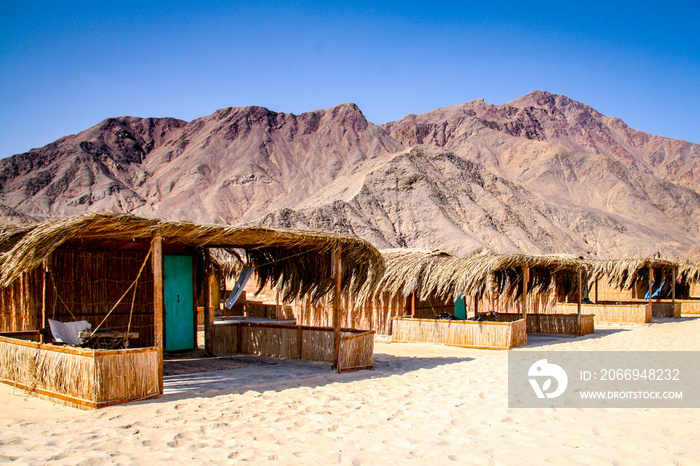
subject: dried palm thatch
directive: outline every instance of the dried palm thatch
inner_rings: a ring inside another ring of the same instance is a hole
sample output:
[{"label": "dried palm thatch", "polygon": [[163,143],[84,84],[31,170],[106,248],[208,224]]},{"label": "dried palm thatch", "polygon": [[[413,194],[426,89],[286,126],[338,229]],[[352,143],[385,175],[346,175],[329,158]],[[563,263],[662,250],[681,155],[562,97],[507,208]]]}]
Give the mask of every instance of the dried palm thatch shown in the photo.
[{"label": "dried palm thatch", "polygon": [[522,293],[520,285],[524,267],[530,268],[529,290],[534,294],[549,292],[557,287],[572,288],[576,283],[574,276],[580,270],[586,272],[590,266],[588,261],[562,256],[496,255],[486,255],[463,258],[437,250],[405,249],[390,249],[381,251],[386,263],[386,271],[375,289],[371,290],[364,289],[362,295],[365,299],[380,291],[407,296],[415,292],[418,299],[438,298],[446,301],[464,296],[475,296],[481,298],[486,292],[493,291],[516,298]]},{"label": "dried palm thatch", "polygon": [[685,264],[679,266],[678,275],[680,283],[692,283],[696,284],[700,283],[700,265],[696,264]]},{"label": "dried palm thatch", "polygon": [[[656,271],[660,271],[670,276],[671,271],[683,267],[678,264],[666,260],[645,258],[647,259],[640,259],[604,260],[591,262],[591,275],[593,279],[602,279],[607,277],[610,285],[623,290],[631,290],[639,284],[648,285],[650,267]],[[692,274],[692,272],[690,268],[684,277],[682,273],[677,274],[677,283],[685,283]]]},{"label": "dried palm thatch", "polygon": [[332,252],[339,246],[342,252],[342,291],[357,292],[365,284],[377,283],[383,271],[383,260],[378,251],[369,243],[360,239],[329,233],[276,229],[257,226],[234,227],[148,219],[126,214],[91,214],[76,217],[19,227],[7,226],[0,230],[0,286],[6,286],[25,272],[36,268],[58,248],[67,243],[90,240],[148,240],[157,235],[163,237],[165,243],[204,248],[239,248],[245,250],[246,264],[257,268],[261,285],[268,283],[279,288],[285,300],[309,296],[316,301],[332,290]]}]

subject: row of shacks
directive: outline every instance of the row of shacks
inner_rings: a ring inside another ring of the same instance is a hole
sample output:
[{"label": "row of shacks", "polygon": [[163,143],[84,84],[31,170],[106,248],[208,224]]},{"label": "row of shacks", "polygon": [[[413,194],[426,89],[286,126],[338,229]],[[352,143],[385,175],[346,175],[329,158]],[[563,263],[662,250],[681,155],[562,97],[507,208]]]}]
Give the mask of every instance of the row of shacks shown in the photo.
[{"label": "row of shacks", "polygon": [[[700,302],[696,285],[700,278],[699,267],[656,259],[622,260],[593,260],[562,256],[484,255],[466,258],[435,250],[395,249],[381,251],[387,268],[377,287],[363,289],[361,294],[354,299],[346,297],[347,314],[345,324],[360,328],[371,328],[379,334],[390,335],[393,341],[429,341],[469,347],[506,349],[525,344],[528,333],[565,334],[579,336],[593,333],[595,322],[636,323],[650,323],[653,317],[679,317],[681,312],[700,313]],[[324,306],[298,305],[298,321],[322,325],[327,319]]]},{"label": "row of shacks", "polygon": [[[204,345],[208,354],[251,353],[331,362],[338,372],[373,367],[374,333],[391,334],[394,341],[428,341],[479,348],[510,348],[527,343],[527,333],[563,333],[579,335],[593,332],[594,321],[650,322],[656,305],[659,315],[679,315],[679,303],[689,296],[689,284],[700,280],[699,268],[659,260],[593,261],[567,257],[506,255],[462,258],[439,251],[407,250],[379,251],[363,240],[340,235],[253,227],[230,227],[145,219],[129,215],[101,214],[23,226],[4,226],[0,233],[0,380],[76,406],[100,407],[132,400],[160,396],[163,392],[163,352],[193,349],[197,346],[197,305],[204,307]],[[210,275],[224,269],[215,258],[236,257],[239,263],[255,268],[259,287],[274,286],[283,302],[295,302],[296,325],[239,320],[215,325],[214,308],[209,306]],[[81,347],[55,345],[46,329],[51,321],[88,321],[91,326]],[[128,348],[110,349],[114,341]],[[620,290],[626,295],[610,295],[611,290]]]}]

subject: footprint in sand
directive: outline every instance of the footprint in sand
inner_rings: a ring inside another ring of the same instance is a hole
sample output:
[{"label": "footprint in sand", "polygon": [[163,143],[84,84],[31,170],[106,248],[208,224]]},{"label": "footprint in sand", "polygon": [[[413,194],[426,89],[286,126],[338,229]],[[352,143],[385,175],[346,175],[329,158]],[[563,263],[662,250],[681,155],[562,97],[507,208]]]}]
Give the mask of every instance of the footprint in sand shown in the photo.
[{"label": "footprint in sand", "polygon": [[623,432],[618,429],[603,427],[596,427],[591,431],[597,436],[605,436],[603,437],[617,436],[623,434],[621,433]]},{"label": "footprint in sand", "polygon": [[390,447],[406,448],[410,447],[413,443],[406,439],[402,438],[391,438],[386,440],[385,439],[382,443]]},{"label": "footprint in sand", "polygon": [[303,427],[307,426],[310,422],[308,419],[304,418],[303,418],[294,422],[294,425],[298,427]]},{"label": "footprint in sand", "polygon": [[672,428],[666,428],[662,430],[662,434],[666,437],[674,438],[678,438],[683,436],[683,432],[680,430]]},{"label": "footprint in sand", "polygon": [[615,465],[616,466],[633,466],[639,464],[639,459],[635,459],[627,457],[622,457],[620,458],[613,458],[611,462],[611,464]]}]

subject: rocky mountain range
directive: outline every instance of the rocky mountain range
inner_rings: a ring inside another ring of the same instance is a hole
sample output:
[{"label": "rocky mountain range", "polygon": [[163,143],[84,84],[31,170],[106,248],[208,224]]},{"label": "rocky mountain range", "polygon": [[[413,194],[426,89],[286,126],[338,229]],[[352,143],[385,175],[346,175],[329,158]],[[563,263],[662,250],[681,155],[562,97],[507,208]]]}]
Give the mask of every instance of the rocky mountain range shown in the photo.
[{"label": "rocky mountain range", "polygon": [[562,253],[600,257],[636,257],[658,255],[672,259],[700,260],[700,145],[656,136],[630,128],[620,119],[603,115],[584,103],[543,91],[536,91],[500,106],[477,100],[380,125],[369,122],[354,103],[296,115],[274,112],[261,107],[226,108],[190,122],[167,118],[110,118],[93,127],[40,148],[0,160],[0,215],[3,222],[26,222],[99,211],[123,211],[149,217],[229,224],[261,223],[266,225],[340,232],[366,238],[379,247],[429,247],[465,254],[484,252]]}]

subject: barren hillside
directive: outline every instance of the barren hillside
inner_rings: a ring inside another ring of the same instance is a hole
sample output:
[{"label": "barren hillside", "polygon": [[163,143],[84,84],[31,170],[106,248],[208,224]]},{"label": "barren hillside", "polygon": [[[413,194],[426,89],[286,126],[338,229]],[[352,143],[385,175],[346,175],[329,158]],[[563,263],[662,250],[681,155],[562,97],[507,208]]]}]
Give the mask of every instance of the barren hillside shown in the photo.
[{"label": "barren hillside", "polygon": [[261,107],[226,108],[190,122],[172,119],[111,118],[77,135],[68,136],[42,148],[0,160],[0,216],[7,222],[21,222],[108,210],[169,219],[235,224],[262,222],[269,225],[337,231],[364,237],[381,247],[435,247],[466,254],[480,251],[589,254],[597,257],[649,256],[659,251],[664,257],[696,259],[700,246],[700,145],[643,133],[566,96],[537,91],[500,106],[478,100],[417,115],[379,126],[368,122],[358,107],[351,103],[297,115],[274,112]]}]

